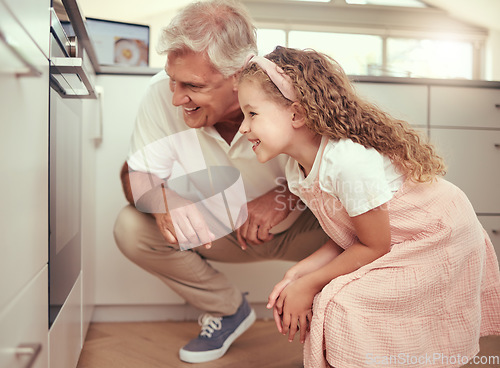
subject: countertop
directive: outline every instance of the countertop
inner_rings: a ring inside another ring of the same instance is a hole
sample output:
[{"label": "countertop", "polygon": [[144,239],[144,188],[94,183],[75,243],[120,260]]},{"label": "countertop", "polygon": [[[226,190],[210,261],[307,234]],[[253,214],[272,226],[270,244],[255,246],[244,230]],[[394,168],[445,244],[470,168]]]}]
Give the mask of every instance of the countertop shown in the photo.
[{"label": "countertop", "polygon": [[[408,84],[433,85],[467,87],[493,88],[500,89],[500,81],[475,80],[455,79],[416,78],[398,77],[380,76],[350,75],[349,78],[354,82],[377,83]],[[161,68],[135,67],[102,66],[101,66],[100,67],[97,74],[116,75],[148,75],[152,76],[162,70]]]}]

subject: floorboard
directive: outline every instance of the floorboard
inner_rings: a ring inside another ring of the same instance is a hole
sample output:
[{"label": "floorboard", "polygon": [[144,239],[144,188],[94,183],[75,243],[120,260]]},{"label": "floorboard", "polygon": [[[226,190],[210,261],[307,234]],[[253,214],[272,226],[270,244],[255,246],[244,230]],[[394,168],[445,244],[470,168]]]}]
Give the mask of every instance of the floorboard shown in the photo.
[{"label": "floorboard", "polygon": [[91,323],[77,368],[181,368],[199,366],[206,368],[302,368],[302,346],[296,338],[294,342],[289,343],[285,336],[281,336],[277,331],[273,321],[258,320],[251,328],[235,341],[224,357],[215,361],[197,365],[181,362],[178,357],[178,351],[184,344],[199,333],[200,328],[196,322],[144,322],[122,323]]},{"label": "floorboard", "polygon": [[[302,347],[297,338],[291,343],[277,332],[274,321],[264,320],[258,320],[251,328],[235,341],[224,357],[215,361],[197,365],[181,362],[178,357],[178,351],[185,343],[198,334],[200,328],[196,322],[139,322],[117,323],[91,323],[77,368],[185,368],[189,367],[222,368],[302,368]],[[480,339],[481,348],[479,364],[467,364],[463,368],[500,368],[500,336],[494,336]]]}]

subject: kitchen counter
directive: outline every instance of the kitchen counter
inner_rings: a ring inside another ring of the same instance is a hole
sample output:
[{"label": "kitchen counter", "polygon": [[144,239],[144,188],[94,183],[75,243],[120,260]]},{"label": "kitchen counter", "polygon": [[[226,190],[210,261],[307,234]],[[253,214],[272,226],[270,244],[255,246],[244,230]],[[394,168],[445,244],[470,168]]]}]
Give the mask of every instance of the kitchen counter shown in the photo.
[{"label": "kitchen counter", "polygon": [[493,88],[500,88],[500,81],[475,80],[455,79],[444,79],[422,78],[391,77],[381,76],[349,76],[355,82],[382,83],[405,84],[430,85],[470,87]]},{"label": "kitchen counter", "polygon": [[[496,88],[500,88],[500,81],[475,80],[453,79],[414,78],[399,77],[379,76],[357,75],[351,75],[350,79],[355,82],[376,83],[410,84],[423,85],[457,86],[466,87]],[[151,77],[163,69],[161,68],[135,67],[104,66],[100,66],[98,70],[97,74],[114,75],[151,75]]]}]

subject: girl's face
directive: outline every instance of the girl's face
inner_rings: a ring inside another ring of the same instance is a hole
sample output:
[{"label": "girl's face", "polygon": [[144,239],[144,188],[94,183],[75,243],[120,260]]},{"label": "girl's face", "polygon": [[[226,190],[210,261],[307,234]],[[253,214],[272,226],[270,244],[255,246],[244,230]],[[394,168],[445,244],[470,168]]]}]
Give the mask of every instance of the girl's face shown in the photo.
[{"label": "girl's face", "polygon": [[253,145],[253,149],[259,162],[264,163],[282,153],[290,154],[290,149],[293,142],[294,129],[292,125],[293,112],[291,107],[286,107],[273,101],[264,91],[258,82],[247,79],[239,84],[238,91],[239,102],[244,115],[244,119],[239,130],[241,134],[247,134],[247,138]]}]

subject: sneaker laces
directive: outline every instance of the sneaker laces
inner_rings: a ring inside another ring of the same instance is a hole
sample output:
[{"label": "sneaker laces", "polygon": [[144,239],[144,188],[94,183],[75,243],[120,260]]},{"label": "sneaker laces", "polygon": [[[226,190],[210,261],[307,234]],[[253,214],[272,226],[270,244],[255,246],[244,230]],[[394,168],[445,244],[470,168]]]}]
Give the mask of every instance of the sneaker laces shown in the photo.
[{"label": "sneaker laces", "polygon": [[216,331],[220,330],[222,326],[222,317],[215,317],[207,313],[206,313],[198,317],[198,323],[201,327],[202,325],[202,330],[200,334],[200,336],[204,336],[210,338],[211,338],[213,333]]}]

